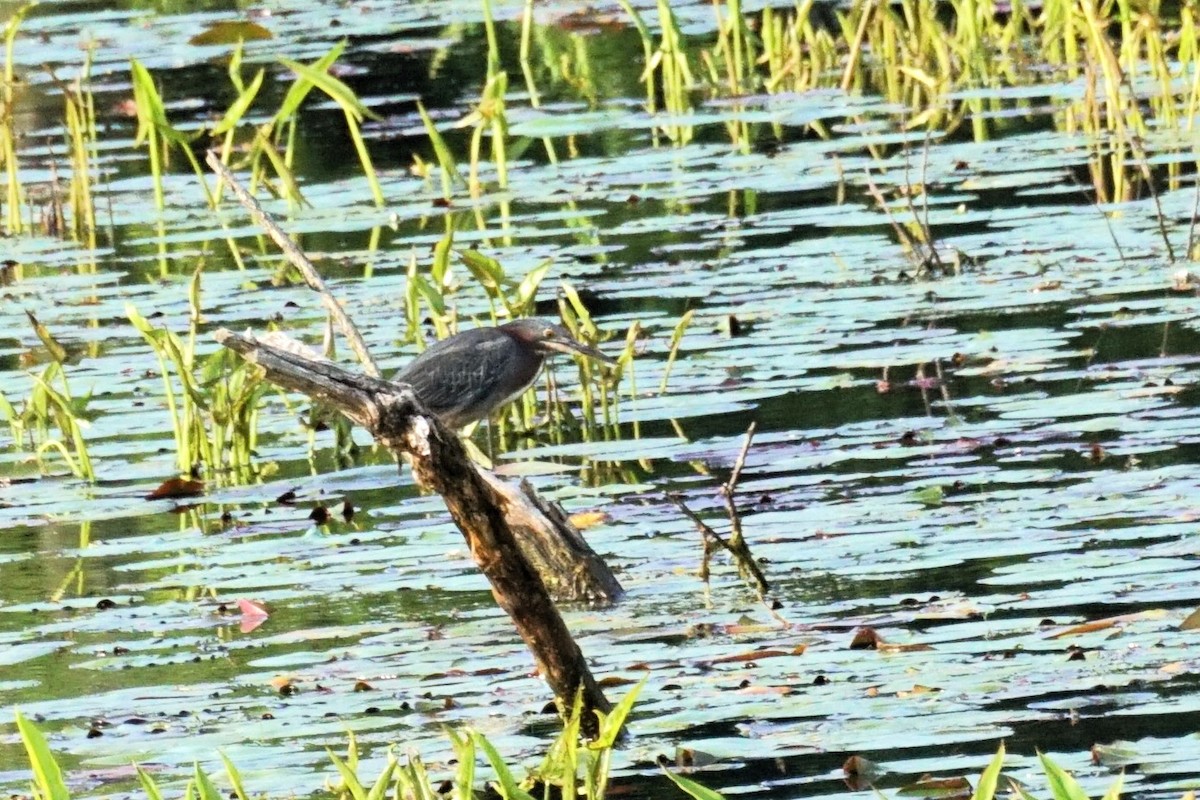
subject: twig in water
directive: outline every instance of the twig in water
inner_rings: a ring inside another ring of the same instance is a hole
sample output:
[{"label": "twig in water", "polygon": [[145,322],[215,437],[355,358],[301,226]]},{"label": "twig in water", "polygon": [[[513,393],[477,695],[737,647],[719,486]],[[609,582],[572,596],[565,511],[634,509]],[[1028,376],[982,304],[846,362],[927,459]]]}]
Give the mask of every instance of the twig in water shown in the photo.
[{"label": "twig in water", "polygon": [[1197,225],[1197,219],[1200,214],[1200,173],[1195,174],[1195,190],[1193,206],[1188,232],[1188,238],[1187,257],[1191,260],[1195,260],[1195,233]]},{"label": "twig in water", "polygon": [[921,172],[922,208],[922,215],[920,219],[920,223],[934,263],[937,267],[944,268],[938,253],[929,222],[929,195],[927,179],[929,153],[930,149],[931,131],[927,128],[923,145]]},{"label": "twig in water", "polygon": [[[906,148],[905,153],[904,188],[902,194],[908,210],[921,232],[921,241],[924,246],[921,253],[921,267],[926,270],[934,265],[941,270],[943,266],[927,222],[928,217],[927,190],[922,176],[921,189],[925,204],[925,217],[918,213],[912,198],[912,186],[909,174],[909,163],[908,152]],[[928,247],[928,255],[923,251]]]},{"label": "twig in water", "polygon": [[923,268],[922,259],[915,244],[913,239],[908,232],[904,230],[894,218],[882,194],[874,182],[869,168],[864,168],[868,189],[878,208],[884,212],[902,247],[907,250],[910,260],[918,270]]},{"label": "twig in water", "polygon": [[765,603],[770,588],[769,583],[745,542],[740,519],[734,500],[736,484],[742,470],[756,426],[751,424],[741,451],[736,461],[730,478],[721,488],[730,521],[731,533],[729,540],[724,538],[687,506],[679,495],[671,493],[666,496],[696,525],[704,538],[704,552],[700,573],[703,580],[707,582],[709,574],[709,564],[712,553],[719,547],[730,553],[743,579],[752,586]]},{"label": "twig in water", "polygon": [[1122,265],[1126,265],[1126,261],[1123,251],[1117,238],[1113,227],[1111,221],[1108,216],[1100,206],[1097,194],[1089,194],[1085,186],[1071,173],[1072,181],[1079,189],[1081,194],[1086,198],[1091,201],[1105,223]]},{"label": "twig in water", "polygon": [[728,550],[729,546],[721,536],[689,508],[684,503],[681,496],[675,493],[667,493],[666,497],[686,516],[693,522],[702,535],[703,543],[702,561],[699,570],[699,575],[702,581],[707,585],[710,575],[710,564],[711,556],[718,545]]},{"label": "twig in water", "polygon": [[1149,165],[1146,152],[1139,137],[1135,135],[1131,138],[1131,142],[1136,142],[1138,151],[1135,155],[1137,162],[1155,206],[1157,227],[1166,249],[1169,261],[1173,265],[1176,261],[1176,257],[1167,232],[1165,217],[1159,195],[1154,185],[1153,175]]},{"label": "twig in water", "polygon": [[735,462],[729,479],[721,488],[730,522],[730,547],[744,547],[744,540],[740,516],[737,511],[734,499],[734,493],[756,430],[756,422],[752,422],[747,430],[742,448]]}]

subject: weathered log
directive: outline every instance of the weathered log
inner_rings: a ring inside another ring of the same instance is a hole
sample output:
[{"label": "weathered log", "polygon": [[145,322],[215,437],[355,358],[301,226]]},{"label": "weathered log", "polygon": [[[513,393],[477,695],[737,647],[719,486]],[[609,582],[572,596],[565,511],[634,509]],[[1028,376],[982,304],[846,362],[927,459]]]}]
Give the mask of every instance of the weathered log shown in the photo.
[{"label": "weathered log", "polygon": [[[524,496],[471,462],[459,436],[422,408],[411,387],[356,373],[291,347],[286,349],[222,329],[216,332],[217,341],[263,368],[269,381],[326,402],[363,427],[392,452],[409,456],[416,481],[442,495],[450,514],[465,537],[474,560],[492,586],[497,603],[509,615],[563,710],[569,709],[576,695],[582,696],[584,733],[593,736],[598,726],[593,710],[608,711],[610,706],[554,604],[547,582],[561,595],[568,590],[581,592],[573,598],[607,603],[620,594],[620,585],[559,510],[548,515],[544,501],[530,500],[531,492]],[[556,523],[569,533],[554,542]],[[520,534],[536,530],[537,536]]]}]

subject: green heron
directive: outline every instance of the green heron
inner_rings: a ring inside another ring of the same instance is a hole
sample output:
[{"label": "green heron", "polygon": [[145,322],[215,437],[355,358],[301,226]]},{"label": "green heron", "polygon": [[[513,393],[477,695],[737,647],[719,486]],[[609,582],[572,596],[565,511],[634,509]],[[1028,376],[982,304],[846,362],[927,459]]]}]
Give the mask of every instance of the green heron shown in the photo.
[{"label": "green heron", "polygon": [[477,420],[486,419],[503,406],[520,396],[534,383],[546,358],[557,353],[577,354],[608,365],[615,365],[616,361],[599,351],[575,340],[563,326],[536,319],[519,319],[494,327],[481,327],[466,331],[435,343],[393,376],[392,381],[409,384],[426,408],[440,418],[447,426],[457,429]]}]

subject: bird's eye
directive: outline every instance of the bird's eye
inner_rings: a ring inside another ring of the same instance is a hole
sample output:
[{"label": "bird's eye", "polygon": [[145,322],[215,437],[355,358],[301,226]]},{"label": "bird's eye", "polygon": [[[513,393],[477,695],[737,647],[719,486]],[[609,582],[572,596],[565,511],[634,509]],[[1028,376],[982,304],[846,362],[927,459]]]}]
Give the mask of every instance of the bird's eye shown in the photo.
[{"label": "bird's eye", "polygon": [[556,337],[556,332],[551,328],[546,328],[543,332],[544,338],[551,339]]}]

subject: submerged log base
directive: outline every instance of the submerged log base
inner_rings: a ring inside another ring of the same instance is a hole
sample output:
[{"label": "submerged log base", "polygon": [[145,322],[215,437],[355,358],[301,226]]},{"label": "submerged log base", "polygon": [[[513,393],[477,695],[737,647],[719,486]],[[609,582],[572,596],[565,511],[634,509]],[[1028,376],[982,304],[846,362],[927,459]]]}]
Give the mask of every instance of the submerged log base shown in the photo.
[{"label": "submerged log base", "polygon": [[559,602],[581,602],[596,606],[606,606],[616,602],[623,594],[623,588],[605,561],[590,546],[560,506],[539,496],[528,481],[522,480],[519,489],[488,471],[473,464],[480,477],[501,497],[506,520],[525,556],[541,577],[552,597]]},{"label": "submerged log base", "polygon": [[[542,507],[472,464],[459,437],[422,408],[409,387],[348,371],[339,366],[293,349],[282,349],[224,329],[215,332],[218,341],[264,369],[268,381],[329,403],[394,452],[409,454],[417,481],[440,494],[467,541],[473,558],[491,584],[498,604],[510,616],[562,709],[569,709],[576,695],[581,693],[585,712],[582,721],[586,735],[595,736],[598,721],[591,710],[608,711],[611,707],[590,672],[580,650],[558,612],[543,579],[534,565],[553,572],[549,577],[562,588],[587,588],[574,598],[600,602],[617,598],[621,588],[606,567],[599,571],[593,562],[602,564],[573,527],[541,562],[524,556],[530,541],[518,541],[519,532],[531,526],[543,532],[535,540],[548,541],[546,530],[552,523],[533,525],[534,516]],[[573,558],[581,544],[592,557],[581,563]]]}]

